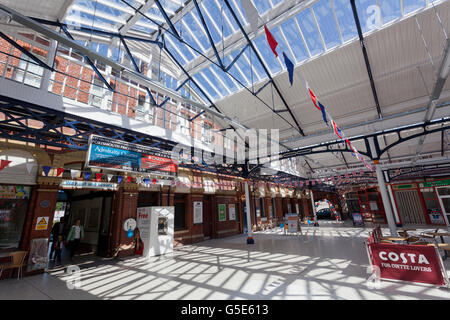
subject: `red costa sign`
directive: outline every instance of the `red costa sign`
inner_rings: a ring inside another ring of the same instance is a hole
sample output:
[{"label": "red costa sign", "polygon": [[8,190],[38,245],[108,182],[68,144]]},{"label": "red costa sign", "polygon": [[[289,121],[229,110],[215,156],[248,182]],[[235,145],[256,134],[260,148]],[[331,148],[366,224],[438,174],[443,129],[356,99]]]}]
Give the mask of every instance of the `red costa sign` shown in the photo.
[{"label": "red costa sign", "polygon": [[422,245],[405,245],[393,244],[373,243],[368,245],[371,250],[372,264],[380,269],[380,277],[382,278],[439,285],[445,285],[445,283],[436,251],[435,247]]},{"label": "red costa sign", "polygon": [[146,169],[152,169],[173,173],[177,173],[177,165],[170,159],[165,158],[152,155],[142,155],[141,160],[141,168]]}]

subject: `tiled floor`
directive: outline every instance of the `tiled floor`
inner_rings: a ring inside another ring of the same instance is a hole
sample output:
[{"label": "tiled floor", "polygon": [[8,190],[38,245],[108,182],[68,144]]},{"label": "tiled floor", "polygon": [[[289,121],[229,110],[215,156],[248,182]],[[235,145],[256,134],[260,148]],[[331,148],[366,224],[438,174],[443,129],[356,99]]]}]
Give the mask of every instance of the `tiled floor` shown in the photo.
[{"label": "tiled floor", "polygon": [[[89,256],[78,258],[78,264],[81,269],[80,288],[71,290],[67,286],[68,275],[60,268],[43,275],[29,277],[19,280],[5,280],[0,282],[0,299],[196,299],[413,299],[450,299],[450,290],[423,285],[388,281],[382,281],[380,289],[371,289],[366,285],[368,260],[363,242],[367,237],[370,229],[355,228],[346,224],[323,221],[318,228],[303,226],[303,235],[284,235],[279,228],[255,234],[255,245],[247,245],[245,236],[241,235],[223,239],[214,239],[197,244],[178,248],[173,255],[157,257],[146,260],[142,258],[133,258],[122,260],[108,260]],[[446,267],[450,271],[450,258],[444,262]],[[384,228],[383,233],[388,234],[388,230]]]}]

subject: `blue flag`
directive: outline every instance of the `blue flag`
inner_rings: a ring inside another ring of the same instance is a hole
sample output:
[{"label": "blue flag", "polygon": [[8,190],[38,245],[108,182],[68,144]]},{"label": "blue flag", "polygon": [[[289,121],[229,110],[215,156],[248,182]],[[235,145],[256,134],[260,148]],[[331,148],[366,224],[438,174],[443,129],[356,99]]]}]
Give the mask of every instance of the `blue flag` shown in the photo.
[{"label": "blue flag", "polygon": [[42,166],[42,168],[45,174],[45,176],[48,176],[49,172],[51,168],[50,166]]},{"label": "blue flag", "polygon": [[[324,122],[327,124],[328,127],[328,121],[326,115],[325,107],[319,102],[318,103],[318,104],[321,110]],[[338,129],[340,132],[339,128]]]},{"label": "blue flag", "polygon": [[290,59],[289,59],[285,53],[284,51],[283,54],[286,66],[287,69],[289,74],[289,79],[292,87],[293,81],[293,77],[294,65]]},{"label": "blue flag", "polygon": [[88,180],[89,180],[89,179],[91,175],[91,173],[89,172],[84,172],[85,179]]},{"label": "blue flag", "polygon": [[120,184],[123,178],[122,176],[118,176],[117,179],[118,183]]}]

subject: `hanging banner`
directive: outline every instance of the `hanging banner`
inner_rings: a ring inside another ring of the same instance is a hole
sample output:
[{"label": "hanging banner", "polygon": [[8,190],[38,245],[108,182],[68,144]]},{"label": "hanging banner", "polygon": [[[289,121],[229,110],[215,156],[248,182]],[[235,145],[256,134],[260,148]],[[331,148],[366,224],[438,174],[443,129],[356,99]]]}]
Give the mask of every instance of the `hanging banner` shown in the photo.
[{"label": "hanging banner", "polygon": [[203,203],[200,201],[194,201],[193,204],[193,223],[196,224],[202,224],[203,222],[203,212],[202,214],[203,207]]},{"label": "hanging banner", "polygon": [[236,220],[235,209],[235,204],[230,204],[228,205],[229,211],[229,220]]},{"label": "hanging banner", "polygon": [[444,278],[436,248],[434,246],[418,245],[406,245],[377,243],[368,244],[371,254],[371,263],[380,270],[380,278],[391,279],[414,282],[424,283],[442,286],[446,285],[446,280]]},{"label": "hanging banner", "polygon": [[144,172],[167,176],[176,176],[178,168],[176,164],[172,161],[170,152],[151,147],[134,144],[119,140],[93,135],[89,136],[89,145],[86,162],[87,166],[90,167],[105,169],[111,169],[119,171],[132,172]]}]

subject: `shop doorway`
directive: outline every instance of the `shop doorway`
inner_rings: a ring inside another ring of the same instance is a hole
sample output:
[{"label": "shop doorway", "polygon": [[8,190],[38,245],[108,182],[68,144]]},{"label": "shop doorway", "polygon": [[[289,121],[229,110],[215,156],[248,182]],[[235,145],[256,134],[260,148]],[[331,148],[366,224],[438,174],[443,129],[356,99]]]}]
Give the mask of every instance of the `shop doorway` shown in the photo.
[{"label": "shop doorway", "polygon": [[112,205],[114,193],[102,191],[102,192],[78,190],[76,191],[68,191],[68,208],[69,213],[67,221],[67,228],[70,229],[77,219],[80,219],[85,231],[85,236],[80,243],[80,252],[85,253],[93,253],[102,256],[108,256],[110,252],[110,228]]},{"label": "shop doorway", "polygon": [[210,239],[212,236],[212,220],[211,201],[211,197],[212,196],[208,195],[203,197],[203,229],[204,239]]}]

